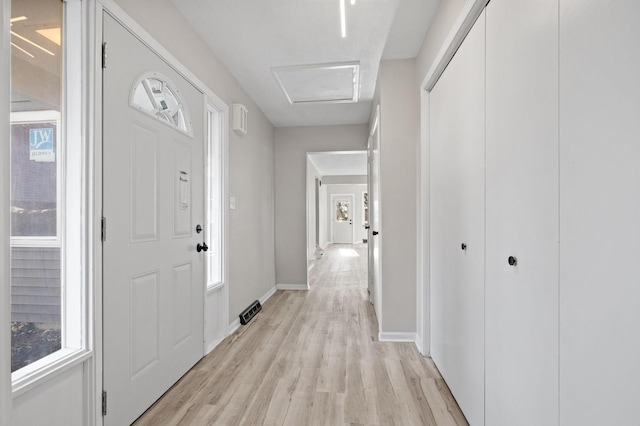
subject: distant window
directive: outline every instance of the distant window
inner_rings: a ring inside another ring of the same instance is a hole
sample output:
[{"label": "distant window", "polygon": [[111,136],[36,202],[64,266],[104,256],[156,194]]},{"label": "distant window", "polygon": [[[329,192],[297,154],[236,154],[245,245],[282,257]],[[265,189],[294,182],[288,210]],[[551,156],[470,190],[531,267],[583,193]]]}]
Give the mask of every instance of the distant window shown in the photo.
[{"label": "distant window", "polygon": [[367,225],[369,221],[369,207],[368,192],[362,192],[363,212],[363,222],[366,226]]},{"label": "distant window", "polygon": [[191,135],[190,119],[178,91],[173,84],[169,82],[167,78],[157,73],[151,73],[141,76],[134,84],[131,93],[130,106],[139,110],[187,134]]},{"label": "distant window", "polygon": [[339,222],[345,222],[350,220],[350,208],[349,204],[351,204],[347,201],[337,201],[336,204],[336,221]]}]

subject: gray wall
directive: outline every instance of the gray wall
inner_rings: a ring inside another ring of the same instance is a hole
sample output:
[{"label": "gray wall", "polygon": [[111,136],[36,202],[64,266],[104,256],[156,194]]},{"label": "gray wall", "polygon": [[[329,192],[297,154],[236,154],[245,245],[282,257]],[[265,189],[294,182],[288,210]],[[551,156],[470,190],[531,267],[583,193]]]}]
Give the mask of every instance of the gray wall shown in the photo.
[{"label": "gray wall", "polygon": [[380,153],[382,242],[381,247],[382,323],[379,331],[390,333],[412,333],[416,331],[416,242],[417,220],[416,212],[417,170],[416,154],[419,141],[419,93],[417,89],[415,60],[382,61],[378,78],[376,98],[380,104],[380,128],[381,134]]},{"label": "gray wall", "polygon": [[307,284],[306,233],[306,195],[307,175],[306,168],[308,152],[350,151],[366,149],[369,130],[367,124],[354,125],[276,128],[275,134],[276,196],[276,283],[281,284]]},{"label": "gray wall", "polygon": [[237,198],[237,208],[229,213],[229,279],[230,301],[229,320],[233,321],[246,306],[266,293],[275,284],[274,245],[274,128],[248,95],[220,62],[169,0],[115,0],[123,9],[225,102],[231,107],[231,103],[242,103],[248,108],[249,122],[249,134],[241,138],[231,130],[229,134],[229,195]]}]

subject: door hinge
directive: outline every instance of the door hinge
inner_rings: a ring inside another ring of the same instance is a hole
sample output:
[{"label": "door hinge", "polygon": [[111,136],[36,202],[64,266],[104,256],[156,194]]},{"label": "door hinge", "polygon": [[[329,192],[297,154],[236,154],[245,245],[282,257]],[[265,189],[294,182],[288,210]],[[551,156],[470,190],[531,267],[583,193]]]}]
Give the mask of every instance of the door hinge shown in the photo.
[{"label": "door hinge", "polygon": [[107,413],[107,393],[108,392],[104,391],[102,393],[102,414],[104,417]]},{"label": "door hinge", "polygon": [[107,68],[107,44],[108,43],[104,42],[102,44],[102,68]]},{"label": "door hinge", "polygon": [[101,240],[102,242],[106,241],[106,219],[107,218],[103,217],[101,219]]}]

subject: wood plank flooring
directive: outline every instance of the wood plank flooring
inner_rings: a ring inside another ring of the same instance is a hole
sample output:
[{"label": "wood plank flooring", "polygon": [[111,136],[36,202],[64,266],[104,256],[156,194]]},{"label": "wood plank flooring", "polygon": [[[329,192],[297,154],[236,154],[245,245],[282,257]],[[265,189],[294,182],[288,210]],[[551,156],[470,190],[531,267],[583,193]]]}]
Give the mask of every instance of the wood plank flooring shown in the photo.
[{"label": "wood plank flooring", "polygon": [[365,244],[329,246],[324,255],[312,267],[310,275],[311,291],[278,291],[264,304],[263,309],[248,325],[242,327],[197,364],[137,421],[136,425],[466,425],[466,421],[431,359],[422,357],[412,343],[382,343],[377,341],[377,320],[367,295],[367,257]]}]

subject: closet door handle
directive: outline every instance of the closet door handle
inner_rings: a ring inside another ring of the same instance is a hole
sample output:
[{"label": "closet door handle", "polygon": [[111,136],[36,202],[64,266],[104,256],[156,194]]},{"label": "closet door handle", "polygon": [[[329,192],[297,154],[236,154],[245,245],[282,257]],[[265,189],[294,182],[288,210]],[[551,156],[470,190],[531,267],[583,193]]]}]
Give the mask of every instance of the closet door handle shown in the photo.
[{"label": "closet door handle", "polygon": [[513,256],[509,256],[508,261],[509,265],[513,266],[517,266],[517,258]]},{"label": "closet door handle", "polygon": [[461,248],[463,251],[467,249],[467,245],[464,243],[462,243],[461,246]]},{"label": "closet door handle", "polygon": [[372,231],[372,234],[375,236],[379,234],[379,232],[377,231]]}]

